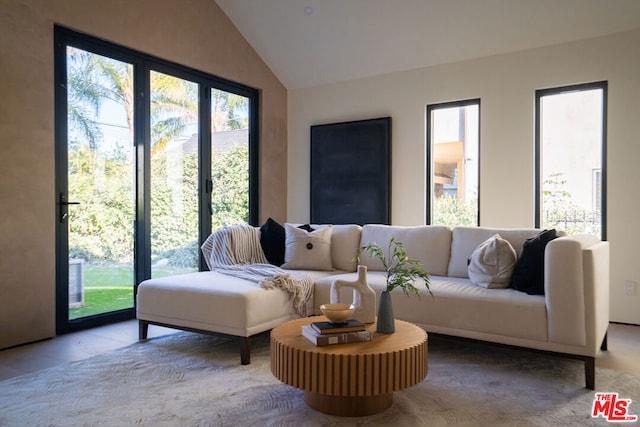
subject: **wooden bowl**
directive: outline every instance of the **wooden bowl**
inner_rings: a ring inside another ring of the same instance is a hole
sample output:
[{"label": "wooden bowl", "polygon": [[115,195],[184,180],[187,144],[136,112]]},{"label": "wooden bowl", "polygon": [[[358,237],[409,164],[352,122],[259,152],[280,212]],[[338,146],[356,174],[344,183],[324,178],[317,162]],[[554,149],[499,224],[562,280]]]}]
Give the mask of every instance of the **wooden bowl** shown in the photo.
[{"label": "wooden bowl", "polygon": [[331,322],[336,323],[342,323],[351,318],[355,312],[355,308],[353,305],[341,303],[335,303],[331,304],[324,304],[320,306],[322,312]]}]

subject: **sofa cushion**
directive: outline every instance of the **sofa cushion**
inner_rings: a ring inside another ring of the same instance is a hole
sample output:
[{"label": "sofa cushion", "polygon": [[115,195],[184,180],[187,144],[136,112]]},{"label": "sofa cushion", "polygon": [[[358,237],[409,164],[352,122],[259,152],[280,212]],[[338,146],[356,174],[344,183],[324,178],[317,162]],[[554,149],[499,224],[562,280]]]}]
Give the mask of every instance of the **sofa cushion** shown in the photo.
[{"label": "sofa cushion", "polygon": [[537,235],[525,241],[523,245],[523,249],[515,266],[511,280],[511,287],[518,291],[525,292],[530,295],[544,295],[544,254],[546,245],[552,240],[557,238],[556,229],[542,231]]},{"label": "sofa cushion", "polygon": [[502,238],[499,234],[495,234],[477,247],[472,254],[469,260],[468,272],[470,280],[475,284],[487,288],[505,288],[509,287],[512,273],[517,259],[516,252],[508,241]]},{"label": "sofa cushion", "polygon": [[[533,340],[543,342],[547,340],[547,322],[545,300],[544,296],[532,296],[510,289],[486,289],[473,284],[467,279],[431,276],[431,289],[435,298],[431,297],[425,287],[419,287],[421,298],[412,297],[407,298],[400,289],[392,291],[393,308],[397,318],[417,324],[432,332],[473,338],[482,334],[489,334],[494,341],[518,345],[518,339]],[[354,280],[358,277],[356,272],[334,276],[328,276],[317,280],[314,289],[314,313],[320,314],[319,305],[330,301],[331,285],[335,279]],[[385,278],[383,272],[368,272],[367,279],[368,285],[376,291],[377,299],[385,286]],[[352,301],[352,294],[350,288],[342,288],[341,301],[346,302]]]},{"label": "sofa cushion", "polygon": [[[339,225],[333,225],[331,237],[331,257],[333,268],[345,271],[357,271],[357,262],[356,257],[359,249],[362,227],[356,224],[341,224]],[[312,224],[313,227],[318,227],[320,225]]]},{"label": "sofa cushion", "polygon": [[295,226],[291,224],[285,223],[285,232],[286,238],[284,262],[281,268],[288,269],[311,270],[333,270],[331,256],[331,243],[332,225],[319,226],[318,228],[311,232]]},{"label": "sofa cushion", "polygon": [[485,227],[456,227],[452,230],[451,253],[447,276],[454,277],[468,278],[468,260],[475,249],[483,242],[495,234],[499,234],[503,239],[507,239],[518,255],[521,251],[523,242],[527,239],[536,235],[541,230],[533,228],[516,228],[504,229]]},{"label": "sofa cushion", "polygon": [[[396,226],[365,224],[362,229],[361,247],[375,242],[386,251],[391,237],[395,236],[396,240],[404,244],[409,258],[419,260],[426,271],[432,275],[446,275],[449,260],[451,241],[451,228],[444,226]],[[369,271],[383,271],[383,266],[379,260],[363,253],[360,257],[360,264],[367,266]]]}]

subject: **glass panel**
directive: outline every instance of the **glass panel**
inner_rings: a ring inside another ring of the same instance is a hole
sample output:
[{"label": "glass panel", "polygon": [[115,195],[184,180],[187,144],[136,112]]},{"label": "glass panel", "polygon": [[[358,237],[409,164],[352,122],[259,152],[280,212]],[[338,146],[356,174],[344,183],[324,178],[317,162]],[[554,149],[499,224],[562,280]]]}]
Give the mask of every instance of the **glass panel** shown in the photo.
[{"label": "glass panel", "polygon": [[572,234],[585,233],[601,236],[601,185],[603,114],[603,89],[591,89],[543,96],[540,101],[541,115],[541,175],[542,179],[541,192],[541,228],[556,228]]},{"label": "glass panel", "polygon": [[249,217],[249,98],[216,89],[212,89],[211,93],[212,129],[211,139],[212,143],[212,192],[211,196],[212,230],[216,230],[222,226],[248,223]]},{"label": "glass panel", "polygon": [[150,75],[151,151],[151,246],[152,278],[198,270],[199,243],[198,196],[198,147],[199,143],[198,126],[198,84],[169,75],[152,71]]},{"label": "glass panel", "polygon": [[132,81],[133,67],[129,64],[74,48],[67,47],[68,139],[67,143],[68,163],[68,201],[80,203],[68,206],[69,308],[69,320],[133,307],[134,266],[134,177]]},{"label": "glass panel", "polygon": [[479,125],[479,104],[462,106],[446,107],[433,109],[430,117],[431,125],[432,174],[431,179],[432,184],[431,193],[431,224],[454,226],[473,226],[478,225]]}]

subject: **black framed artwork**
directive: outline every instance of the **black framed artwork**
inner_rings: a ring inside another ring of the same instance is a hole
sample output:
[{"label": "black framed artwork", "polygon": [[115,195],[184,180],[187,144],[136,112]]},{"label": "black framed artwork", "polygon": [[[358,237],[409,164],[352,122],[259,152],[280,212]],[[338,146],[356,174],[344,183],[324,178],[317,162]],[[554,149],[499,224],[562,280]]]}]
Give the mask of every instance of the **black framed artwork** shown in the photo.
[{"label": "black framed artwork", "polygon": [[391,176],[391,117],[372,119],[311,126],[311,136],[310,219],[312,223],[323,224],[390,224],[391,198],[390,192]]}]

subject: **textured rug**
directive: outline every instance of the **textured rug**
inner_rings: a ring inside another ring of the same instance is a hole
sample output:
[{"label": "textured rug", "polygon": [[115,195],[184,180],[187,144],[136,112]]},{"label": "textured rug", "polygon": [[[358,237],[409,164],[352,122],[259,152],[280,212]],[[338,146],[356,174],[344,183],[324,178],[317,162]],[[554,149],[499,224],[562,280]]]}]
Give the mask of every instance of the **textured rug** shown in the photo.
[{"label": "textured rug", "polygon": [[[304,403],[302,391],[281,383],[270,374],[268,333],[253,339],[252,364],[240,366],[238,342],[229,339],[183,332],[178,332],[76,362],[0,382],[0,426],[357,426],[365,425],[424,426],[602,426],[609,424],[603,417],[592,418],[591,414],[595,393],[584,388],[583,366],[581,362],[523,351],[431,336],[429,344],[429,374],[420,385],[395,393],[393,406],[383,413],[367,417],[349,418],[329,416],[310,409]],[[631,399],[630,414],[640,415],[640,377],[607,369],[598,369],[596,376],[597,392],[617,392],[620,398]]]}]

